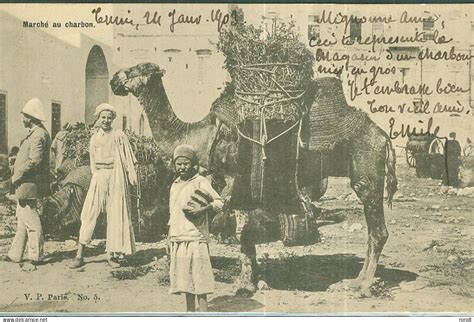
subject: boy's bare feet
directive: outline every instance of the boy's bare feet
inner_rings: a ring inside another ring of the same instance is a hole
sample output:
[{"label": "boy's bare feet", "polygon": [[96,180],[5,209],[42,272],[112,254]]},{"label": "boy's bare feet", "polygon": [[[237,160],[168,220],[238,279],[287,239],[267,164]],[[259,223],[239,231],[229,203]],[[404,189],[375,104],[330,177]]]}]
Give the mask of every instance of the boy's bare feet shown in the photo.
[{"label": "boy's bare feet", "polygon": [[10,262],[15,263],[15,261],[14,261],[7,255],[3,255],[0,257],[0,261],[6,262]]},{"label": "boy's bare feet", "polygon": [[73,259],[70,266],[71,269],[76,269],[82,267],[84,265],[84,261],[83,258],[77,258],[77,257]]},{"label": "boy's bare feet", "polygon": [[35,271],[37,268],[35,264],[35,262],[28,260],[21,265],[21,269],[24,271],[30,272],[31,271]]}]

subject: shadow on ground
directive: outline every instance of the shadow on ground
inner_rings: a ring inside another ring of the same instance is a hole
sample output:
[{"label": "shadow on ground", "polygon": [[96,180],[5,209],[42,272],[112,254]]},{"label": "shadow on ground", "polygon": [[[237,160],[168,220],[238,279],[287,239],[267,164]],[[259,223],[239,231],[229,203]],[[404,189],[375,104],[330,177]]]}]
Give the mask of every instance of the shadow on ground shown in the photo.
[{"label": "shadow on ground", "polygon": [[[319,255],[315,255],[295,256],[290,254],[280,258],[266,258],[262,259],[258,267],[258,272],[260,276],[271,288],[281,290],[322,291],[326,291],[329,286],[345,279],[351,279],[356,278],[362,267],[364,259],[351,254]],[[393,287],[403,282],[408,282],[413,281],[419,276],[415,273],[403,270],[387,268],[383,266],[379,265],[376,273],[376,277],[380,277],[386,284],[387,287]]]},{"label": "shadow on ground", "polygon": [[[166,249],[164,248],[157,249],[153,248],[153,249],[140,250],[130,257],[127,263],[123,264],[124,267],[129,266],[139,266],[146,265],[150,263],[156,259],[160,259],[162,257],[166,255]],[[56,263],[65,260],[74,258],[76,256],[77,250],[70,250],[68,251],[58,251],[51,254],[46,257],[45,261],[48,263]],[[97,256],[105,254],[105,247],[101,246],[99,247],[91,248],[87,248],[85,255],[85,260],[90,263],[93,262],[97,262],[88,258]],[[102,260],[98,262],[106,262],[106,260]]]},{"label": "shadow on ground", "polygon": [[[57,251],[53,253],[46,256],[45,261],[48,264],[61,262],[61,261],[74,258],[77,254],[77,250],[75,249],[76,250],[61,251]],[[105,248],[101,246],[100,247],[88,248],[87,249],[85,253],[85,257],[87,262],[94,262],[90,260],[87,260],[87,258],[101,255],[105,253]]]},{"label": "shadow on ground", "polygon": [[140,266],[149,264],[154,261],[159,259],[166,255],[166,249],[164,248],[150,248],[152,249],[147,249],[138,251],[132,256],[129,258],[128,262],[125,266]]},{"label": "shadow on ground", "polygon": [[240,263],[238,259],[234,257],[212,256],[211,259],[211,263],[214,273],[215,281],[224,283],[231,284],[235,282],[236,278],[240,273]]},{"label": "shadow on ground", "polygon": [[246,298],[237,296],[230,296],[226,295],[228,296],[223,296],[217,297],[211,300],[208,305],[208,310],[212,312],[247,312],[255,310],[263,307],[264,305],[256,300],[250,298]]}]

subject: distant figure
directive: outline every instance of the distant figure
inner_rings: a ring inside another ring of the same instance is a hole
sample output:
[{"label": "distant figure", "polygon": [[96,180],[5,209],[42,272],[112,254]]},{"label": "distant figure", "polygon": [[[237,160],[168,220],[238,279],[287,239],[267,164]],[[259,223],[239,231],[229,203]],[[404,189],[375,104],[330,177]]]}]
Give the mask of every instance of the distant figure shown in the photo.
[{"label": "distant figure", "polygon": [[187,311],[196,311],[196,296],[199,304],[199,310],[203,312],[207,311],[207,295],[214,292],[214,280],[209,251],[209,220],[208,215],[210,210],[216,211],[223,208],[223,200],[213,188],[208,180],[199,174],[199,163],[196,153],[190,145],[180,145],[175,150],[173,156],[174,167],[179,177],[173,182],[170,192],[170,217],[169,221],[170,259],[170,294],[185,294]]},{"label": "distant figure", "polygon": [[42,198],[49,194],[49,161],[50,147],[51,143],[49,134],[42,123],[46,120],[43,110],[43,105],[39,99],[34,98],[27,102],[22,111],[24,128],[29,129],[28,134],[21,142],[14,166],[12,180],[15,190],[15,197],[17,201],[17,207],[16,211],[17,221],[17,230],[7,257],[2,258],[6,261],[21,262],[25,248],[28,244],[28,259],[22,268],[29,270],[35,269],[37,265],[42,264],[43,256],[43,233],[40,218],[42,214]]},{"label": "distant figure", "polygon": [[446,163],[446,174],[444,182],[445,185],[450,186],[457,187],[459,184],[459,170],[460,162],[459,158],[461,154],[462,149],[459,143],[456,139],[456,133],[452,131],[449,135],[449,140],[446,141],[445,149]]},{"label": "distant figure", "polygon": [[463,152],[464,156],[469,156],[473,154],[473,147],[472,142],[470,138],[467,138],[465,148],[464,146]]},{"label": "distant figure", "polygon": [[106,213],[107,217],[107,227],[106,250],[109,255],[108,264],[114,268],[119,267],[125,259],[124,255],[131,255],[135,253],[135,239],[131,219],[130,185],[137,185],[137,174],[135,168],[137,162],[127,136],[120,130],[112,129],[112,123],[116,116],[116,111],[111,105],[105,103],[98,105],[94,114],[97,118],[96,126],[97,130],[92,136],[90,142],[90,165],[92,176],[81,214],[81,226],[79,234],[79,244],[76,257],[71,264],[71,268],[78,268],[84,265],[84,249],[90,242],[94,232],[99,215]]},{"label": "distant figure", "polygon": [[63,129],[58,132],[52,142],[51,149],[51,158],[54,163],[53,168],[55,174],[61,165],[63,161],[64,157],[65,144],[65,140],[67,136],[71,131],[72,130],[72,126],[68,123],[66,123],[63,127]]},{"label": "distant figure", "polygon": [[[11,149],[8,156],[8,161],[10,172],[10,174],[13,174],[14,166],[19,151],[19,147],[15,146],[11,148]],[[15,191],[15,187],[14,187],[13,183],[10,184],[9,193],[10,195],[14,195]]]}]

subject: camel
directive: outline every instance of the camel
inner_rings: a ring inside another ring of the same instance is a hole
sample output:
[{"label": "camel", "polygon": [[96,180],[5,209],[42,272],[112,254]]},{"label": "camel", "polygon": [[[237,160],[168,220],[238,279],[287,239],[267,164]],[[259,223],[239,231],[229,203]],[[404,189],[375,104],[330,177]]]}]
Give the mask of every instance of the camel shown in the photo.
[{"label": "camel", "polygon": [[[307,146],[301,148],[302,159],[299,161],[298,176],[303,179],[296,183],[301,191],[314,202],[325,194],[328,176],[345,176],[351,178],[351,186],[363,203],[368,230],[368,246],[364,264],[357,278],[349,284],[361,294],[367,294],[373,281],[380,255],[388,237],[384,216],[383,198],[385,180],[387,184],[387,197],[390,204],[397,187],[397,181],[395,173],[395,155],[388,135],[367,117],[362,117],[356,133],[346,133],[344,139],[337,142],[329,149],[312,149]],[[171,155],[173,147],[179,143],[187,142],[195,146],[206,163],[210,160],[221,127],[215,125],[221,122],[230,128],[237,126],[232,97],[232,86],[226,88],[226,95],[222,95],[216,100],[210,113],[203,121],[189,124],[179,120],[174,113],[167,98],[161,79],[163,71],[153,64],[146,63],[118,71],[113,77],[111,84],[113,92],[117,95],[125,95],[131,93],[138,98],[145,110],[156,142]],[[233,209],[251,214],[254,209],[263,205],[257,205],[250,210],[243,197],[240,202],[232,202],[248,190],[249,180],[242,179],[257,168],[262,166],[262,162],[253,162],[251,158],[258,154],[259,149],[255,149],[250,141],[239,138],[236,176],[231,198]],[[256,263],[256,254],[255,245],[258,233],[253,226],[254,221],[250,217],[241,234],[241,260],[242,268],[237,292],[241,294],[252,294],[255,290],[254,279]],[[313,80],[309,86],[305,100],[310,114],[307,118],[311,119],[311,110],[320,111],[328,104],[334,104],[334,92],[343,92],[340,80],[334,78]],[[296,163],[289,161],[286,151],[293,149],[295,140],[283,139],[281,143],[268,146],[266,156],[270,165],[266,173],[269,178],[278,177],[282,181],[286,180],[290,172],[285,175],[283,168],[278,165],[280,161],[290,164],[290,168]],[[323,135],[309,125],[307,120],[305,127],[308,133],[306,140],[311,141],[311,135]],[[269,125],[269,131],[279,132],[287,126],[282,122]],[[268,200],[267,205],[285,205],[286,197],[282,195],[282,200]],[[343,94],[341,100],[342,111],[348,115],[356,112],[346,113],[346,102]],[[296,129],[288,132],[288,138],[296,138]],[[278,182],[274,180],[270,190],[276,186]],[[254,125],[253,132],[260,132]],[[252,130],[252,124],[246,128]],[[324,113],[320,121],[324,121]],[[220,122],[213,122],[217,118]]]},{"label": "camel", "polygon": [[145,110],[154,139],[164,153],[171,156],[175,147],[180,144],[186,143],[194,147],[198,153],[201,166],[209,170],[209,153],[217,142],[217,135],[221,126],[216,125],[212,113],[207,115],[203,120],[192,123],[182,121],[176,116],[168,99],[162,80],[165,71],[161,69],[157,65],[149,63],[143,63],[131,68],[120,70],[115,74],[110,82],[111,88],[114,94],[122,96],[132,94],[136,97]]}]

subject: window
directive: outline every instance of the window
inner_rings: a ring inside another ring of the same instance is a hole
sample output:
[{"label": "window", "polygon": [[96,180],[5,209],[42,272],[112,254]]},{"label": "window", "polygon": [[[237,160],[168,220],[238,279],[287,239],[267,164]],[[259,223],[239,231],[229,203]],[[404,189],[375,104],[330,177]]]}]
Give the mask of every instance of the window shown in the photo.
[{"label": "window", "polygon": [[276,12],[268,12],[261,18],[263,18],[264,26],[264,30],[266,31],[266,35],[271,37],[275,34],[277,26],[277,22],[279,18],[279,14]]},{"label": "window", "polygon": [[351,19],[350,24],[350,39],[354,42],[358,39],[362,38],[361,37],[361,21],[355,17],[356,18]]},{"label": "window", "polygon": [[180,52],[181,54],[181,49],[173,48],[169,48],[162,51],[167,54],[168,62],[172,62],[174,56],[175,58]]},{"label": "window", "polygon": [[409,68],[405,67],[400,67],[402,68],[399,68],[402,78],[402,84],[405,84],[406,77],[409,71]]},{"label": "window", "polygon": [[372,34],[378,36],[382,36],[384,33],[384,23],[380,22],[374,22],[372,25]]},{"label": "window", "polygon": [[434,19],[431,17],[423,19],[423,33],[424,31],[423,38],[425,40],[433,40],[434,38]]},{"label": "window", "polygon": [[6,98],[6,94],[4,93],[0,93],[0,153],[8,154],[7,131],[7,113]]},{"label": "window", "polygon": [[198,56],[210,56],[212,55],[212,51],[209,49],[199,49],[195,51]]},{"label": "window", "polygon": [[423,101],[422,98],[414,98],[413,101],[413,106],[417,109],[415,110],[420,110],[423,105]]},{"label": "window", "polygon": [[309,15],[308,18],[308,40],[314,39],[315,40],[319,39],[320,37],[320,31],[319,16],[317,15]]},{"label": "window", "polygon": [[320,26],[318,25],[308,25],[308,40],[312,40],[310,39],[316,40],[320,39]]},{"label": "window", "polygon": [[57,133],[60,131],[61,127],[61,104],[58,102],[52,102],[51,108],[52,106],[51,121],[51,138],[54,139]]},{"label": "window", "polygon": [[432,17],[427,18],[423,19],[423,30],[425,31],[434,29],[434,21]]},{"label": "window", "polygon": [[198,61],[198,81],[199,83],[203,83],[205,79],[205,74],[207,62],[208,58],[210,58],[212,51],[208,49],[199,49],[197,50],[196,50]]}]

